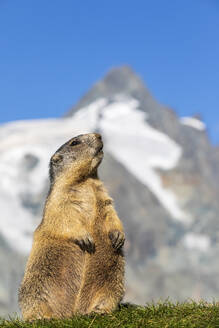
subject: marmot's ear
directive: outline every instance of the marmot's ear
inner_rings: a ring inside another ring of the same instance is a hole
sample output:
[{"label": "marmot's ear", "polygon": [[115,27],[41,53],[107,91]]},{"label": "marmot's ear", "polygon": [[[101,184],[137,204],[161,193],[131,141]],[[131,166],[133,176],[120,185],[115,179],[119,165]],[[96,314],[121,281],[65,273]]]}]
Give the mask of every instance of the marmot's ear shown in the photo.
[{"label": "marmot's ear", "polygon": [[63,160],[63,156],[59,154],[54,154],[51,159],[52,162],[54,163],[58,163],[62,161]]}]

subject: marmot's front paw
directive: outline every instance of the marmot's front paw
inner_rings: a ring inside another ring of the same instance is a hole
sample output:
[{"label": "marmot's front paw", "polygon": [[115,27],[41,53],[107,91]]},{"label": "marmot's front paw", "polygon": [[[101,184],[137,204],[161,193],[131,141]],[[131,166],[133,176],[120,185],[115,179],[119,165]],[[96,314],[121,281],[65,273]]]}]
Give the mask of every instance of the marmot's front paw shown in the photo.
[{"label": "marmot's front paw", "polygon": [[90,254],[95,252],[95,245],[92,237],[88,234],[85,236],[87,237],[75,239],[75,244],[77,244],[83,251],[87,251],[89,254],[90,252]]},{"label": "marmot's front paw", "polygon": [[121,248],[124,244],[125,240],[125,236],[123,232],[118,230],[113,230],[109,232],[109,237],[111,241],[113,248],[117,249],[117,250]]}]

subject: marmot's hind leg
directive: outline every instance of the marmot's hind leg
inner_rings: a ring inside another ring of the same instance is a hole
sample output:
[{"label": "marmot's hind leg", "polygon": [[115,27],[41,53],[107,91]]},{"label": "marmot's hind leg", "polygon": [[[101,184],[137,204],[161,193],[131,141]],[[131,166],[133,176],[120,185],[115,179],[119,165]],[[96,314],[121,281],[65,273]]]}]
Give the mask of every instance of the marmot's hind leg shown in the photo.
[{"label": "marmot's hind leg", "polygon": [[120,300],[116,299],[115,296],[115,295],[110,296],[110,294],[106,295],[108,294],[106,292],[101,295],[100,294],[95,296],[92,301],[89,307],[88,312],[88,313],[92,313],[93,312],[102,314],[103,313],[109,313],[116,309],[118,304]]},{"label": "marmot's hind leg", "polygon": [[29,310],[24,309],[26,310],[23,313],[23,319],[26,321],[31,321],[43,319],[49,319],[54,318],[54,314],[52,310],[49,305],[43,302],[39,302],[41,303],[34,304]]},{"label": "marmot's hind leg", "polygon": [[98,304],[92,308],[91,309],[89,312],[93,312],[101,314],[105,313],[109,313],[113,310],[115,309],[115,304],[112,303],[114,302],[108,302],[108,300],[104,299],[100,300],[99,300]]}]

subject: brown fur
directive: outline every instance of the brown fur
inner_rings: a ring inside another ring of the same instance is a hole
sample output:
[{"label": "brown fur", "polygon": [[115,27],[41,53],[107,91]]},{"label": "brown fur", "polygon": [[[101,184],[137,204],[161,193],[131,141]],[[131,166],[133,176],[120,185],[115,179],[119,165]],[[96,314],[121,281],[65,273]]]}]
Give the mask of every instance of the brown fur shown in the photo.
[{"label": "brown fur", "polygon": [[114,310],[122,298],[124,291],[124,260],[122,249],[124,242],[124,234],[122,225],[113,207],[112,201],[108,195],[102,183],[97,176],[97,169],[103,157],[101,136],[97,134],[86,134],[72,139],[58,149],[51,159],[50,168],[51,188],[45,205],[43,219],[34,234],[34,240],[32,250],[28,260],[23,280],[19,292],[19,302],[24,320],[33,320],[43,318],[58,318],[69,317],[76,313],[88,313],[92,312],[105,313]]}]

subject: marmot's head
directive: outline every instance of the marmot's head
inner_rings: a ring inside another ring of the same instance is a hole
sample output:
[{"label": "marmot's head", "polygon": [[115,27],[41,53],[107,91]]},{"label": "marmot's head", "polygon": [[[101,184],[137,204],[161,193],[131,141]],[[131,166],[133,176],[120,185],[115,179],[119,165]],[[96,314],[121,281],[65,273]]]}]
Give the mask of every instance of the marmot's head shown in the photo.
[{"label": "marmot's head", "polygon": [[96,172],[99,165],[103,157],[103,150],[102,152],[103,145],[101,135],[94,133],[80,135],[71,139],[60,147],[51,158],[50,163],[50,177],[51,183],[54,183],[57,179],[62,178],[73,181],[80,181],[92,175]]}]

